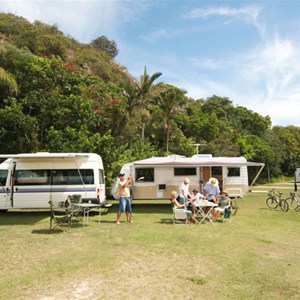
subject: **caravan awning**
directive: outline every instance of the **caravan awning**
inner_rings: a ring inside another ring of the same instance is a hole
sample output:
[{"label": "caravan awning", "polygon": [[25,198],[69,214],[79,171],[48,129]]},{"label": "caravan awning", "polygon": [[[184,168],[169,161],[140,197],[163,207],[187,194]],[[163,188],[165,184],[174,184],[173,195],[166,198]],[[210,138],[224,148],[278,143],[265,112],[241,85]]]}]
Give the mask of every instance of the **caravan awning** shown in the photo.
[{"label": "caravan awning", "polygon": [[90,155],[87,153],[53,153],[43,152],[39,152],[38,153],[34,153],[14,154],[0,154],[0,158],[16,158],[14,159],[23,158],[66,158],[83,157],[87,157]]},{"label": "caravan awning", "polygon": [[243,157],[193,157],[189,158],[189,157],[172,156],[170,157],[155,157],[143,160],[133,162],[133,166],[180,166],[184,167],[197,166],[225,166],[229,167],[250,166],[256,166],[261,167],[265,165],[264,163],[254,162],[249,162]]}]

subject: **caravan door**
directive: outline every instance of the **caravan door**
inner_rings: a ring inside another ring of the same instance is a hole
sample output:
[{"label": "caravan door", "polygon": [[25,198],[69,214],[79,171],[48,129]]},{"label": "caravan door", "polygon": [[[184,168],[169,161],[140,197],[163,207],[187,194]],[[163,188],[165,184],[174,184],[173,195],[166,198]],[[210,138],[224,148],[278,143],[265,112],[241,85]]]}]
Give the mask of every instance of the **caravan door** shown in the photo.
[{"label": "caravan door", "polygon": [[10,171],[9,169],[0,169],[0,210],[2,209],[6,209],[11,208],[10,193],[9,179]]}]

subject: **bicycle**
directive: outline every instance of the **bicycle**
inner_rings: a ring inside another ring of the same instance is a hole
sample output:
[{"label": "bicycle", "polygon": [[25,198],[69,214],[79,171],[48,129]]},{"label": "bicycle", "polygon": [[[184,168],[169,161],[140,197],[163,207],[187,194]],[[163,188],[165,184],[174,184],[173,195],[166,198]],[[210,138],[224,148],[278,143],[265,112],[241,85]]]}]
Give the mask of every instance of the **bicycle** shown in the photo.
[{"label": "bicycle", "polygon": [[289,206],[287,201],[284,199],[282,199],[282,194],[284,193],[280,192],[276,193],[274,188],[268,192],[267,200],[266,198],[266,203],[269,208],[275,209],[279,206],[281,209],[282,210],[286,212],[289,210]]},{"label": "bicycle", "polygon": [[288,204],[291,209],[296,209],[294,210],[300,209],[300,196],[298,193],[298,197],[295,192],[296,191],[292,191],[291,193],[290,191],[290,197],[289,197],[285,199],[288,203]]}]

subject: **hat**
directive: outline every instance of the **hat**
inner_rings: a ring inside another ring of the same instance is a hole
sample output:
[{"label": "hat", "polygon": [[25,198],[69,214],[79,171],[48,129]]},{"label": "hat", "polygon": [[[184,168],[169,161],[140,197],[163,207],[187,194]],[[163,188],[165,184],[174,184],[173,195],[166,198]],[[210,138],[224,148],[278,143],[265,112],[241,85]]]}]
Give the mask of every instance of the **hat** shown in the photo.
[{"label": "hat", "polygon": [[228,197],[228,193],[226,191],[222,191],[221,195],[222,194],[223,194],[227,195],[225,196]]},{"label": "hat", "polygon": [[119,173],[118,177],[125,176],[125,173]]},{"label": "hat", "polygon": [[211,177],[208,182],[213,186],[218,186],[218,184],[219,184],[217,179],[213,177]]}]

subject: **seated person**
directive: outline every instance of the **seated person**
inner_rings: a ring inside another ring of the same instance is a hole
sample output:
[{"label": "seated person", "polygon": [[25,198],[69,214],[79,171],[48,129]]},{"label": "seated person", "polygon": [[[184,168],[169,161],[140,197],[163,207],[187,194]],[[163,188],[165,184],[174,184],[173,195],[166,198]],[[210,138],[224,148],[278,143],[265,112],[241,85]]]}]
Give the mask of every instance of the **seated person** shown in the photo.
[{"label": "seated person", "polygon": [[176,191],[172,191],[171,194],[171,199],[170,199],[173,204],[175,209],[178,209],[183,211],[187,216],[187,218],[188,222],[195,221],[193,222],[197,224],[199,223],[197,219],[195,217],[191,211],[187,210],[187,206],[191,203],[192,200],[189,200],[183,204],[179,203],[177,200],[178,193]]},{"label": "seated person", "polygon": [[196,202],[200,201],[200,200],[205,198],[205,196],[203,194],[199,193],[197,189],[194,189],[192,192],[192,197],[191,197],[194,202]]},{"label": "seated person", "polygon": [[[190,207],[192,208],[193,214],[196,210],[196,207],[203,207],[205,206],[205,202],[202,200],[205,200],[205,196],[203,194],[199,193],[197,189],[195,189],[192,191],[191,198],[192,203],[191,201]],[[203,212],[202,210],[202,214],[203,216]]]},{"label": "seated person", "polygon": [[217,200],[219,206],[214,209],[213,218],[214,223],[218,217],[222,214],[224,214],[225,210],[231,207],[231,201],[229,197],[228,199],[228,193],[223,191],[221,194],[220,200]]}]

